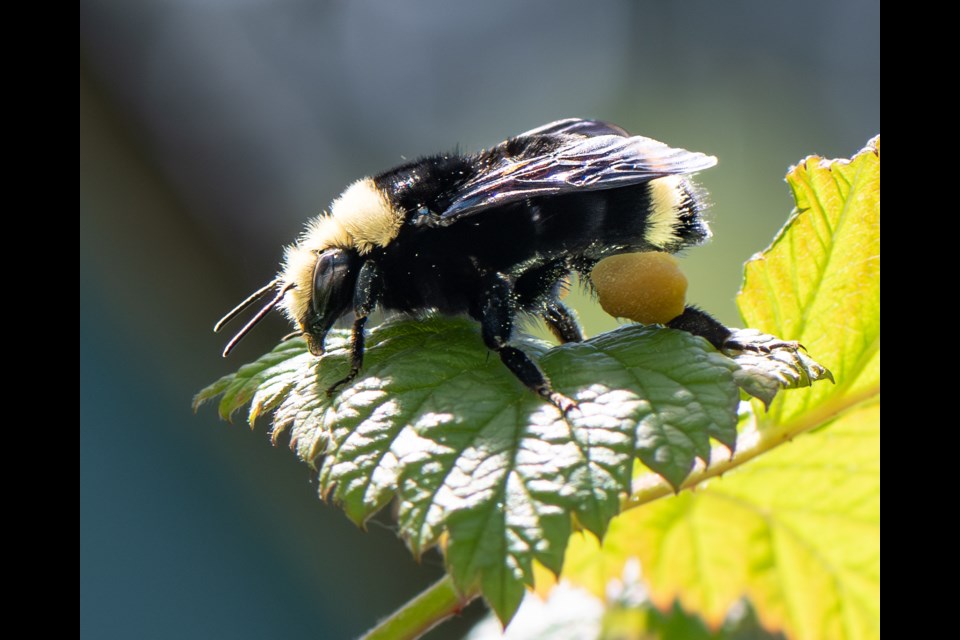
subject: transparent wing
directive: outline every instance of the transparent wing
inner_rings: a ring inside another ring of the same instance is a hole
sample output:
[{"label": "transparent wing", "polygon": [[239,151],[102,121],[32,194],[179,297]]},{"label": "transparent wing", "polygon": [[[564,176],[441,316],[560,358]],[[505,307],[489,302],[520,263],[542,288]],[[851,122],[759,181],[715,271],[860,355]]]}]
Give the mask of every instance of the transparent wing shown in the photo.
[{"label": "transparent wing", "polygon": [[568,118],[544,125],[523,133],[516,137],[524,137],[565,134],[586,137],[592,137],[602,135],[614,135],[628,138],[630,134],[619,126],[599,121]]},{"label": "transparent wing", "polygon": [[[528,198],[616,188],[639,184],[670,175],[690,174],[714,166],[717,161],[716,157],[671,147],[647,137],[600,134],[589,137],[562,136],[559,145],[546,154],[523,157],[504,155],[488,170],[462,185],[456,197],[440,217],[440,222],[445,225],[489,207],[500,206]],[[597,131],[610,125],[588,121],[557,121],[518,137],[546,135],[553,137],[558,130],[567,133],[578,131]]]}]

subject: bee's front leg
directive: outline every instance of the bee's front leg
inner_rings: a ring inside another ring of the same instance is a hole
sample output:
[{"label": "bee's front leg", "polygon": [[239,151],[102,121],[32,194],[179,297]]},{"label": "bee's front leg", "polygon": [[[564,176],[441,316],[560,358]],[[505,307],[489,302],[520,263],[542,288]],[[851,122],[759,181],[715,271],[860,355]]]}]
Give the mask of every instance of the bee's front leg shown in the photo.
[{"label": "bee's front leg", "polygon": [[357,375],[362,367],[365,348],[365,325],[369,316],[376,307],[382,297],[382,278],[378,267],[374,261],[368,260],[363,265],[358,276],[354,293],[354,310],[355,318],[352,329],[351,350],[351,368],[348,375],[331,386],[327,391],[328,396],[333,395],[337,389],[351,382]]}]

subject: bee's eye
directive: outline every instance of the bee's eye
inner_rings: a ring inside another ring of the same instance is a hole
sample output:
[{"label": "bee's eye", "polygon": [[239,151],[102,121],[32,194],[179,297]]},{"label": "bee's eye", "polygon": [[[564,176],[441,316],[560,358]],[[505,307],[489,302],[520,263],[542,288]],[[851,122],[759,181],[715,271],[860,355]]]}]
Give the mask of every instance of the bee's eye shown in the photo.
[{"label": "bee's eye", "polygon": [[360,262],[359,257],[355,251],[339,249],[330,249],[320,254],[314,268],[312,297],[311,302],[315,322],[323,324],[327,327],[348,309],[352,301],[355,283]]}]

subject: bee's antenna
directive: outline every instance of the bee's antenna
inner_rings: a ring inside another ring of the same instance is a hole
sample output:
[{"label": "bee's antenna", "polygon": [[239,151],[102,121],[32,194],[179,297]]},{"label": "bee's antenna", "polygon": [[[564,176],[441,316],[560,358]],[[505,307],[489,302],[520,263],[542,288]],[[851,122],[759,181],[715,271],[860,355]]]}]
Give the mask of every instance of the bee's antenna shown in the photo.
[{"label": "bee's antenna", "polygon": [[284,342],[291,339],[305,335],[304,332],[299,330],[287,334],[280,339],[280,342]]},{"label": "bee's antenna", "polygon": [[229,322],[244,310],[262,297],[279,283],[281,279],[277,278],[267,284],[253,293],[231,310],[217,322],[214,328],[214,333],[218,332]]},{"label": "bee's antenna", "polygon": [[[223,352],[223,357],[227,357],[236,344],[280,302],[288,291],[296,286],[295,283],[290,283],[279,291],[277,295],[260,310],[230,341],[226,346]],[[253,301],[249,299],[240,306],[247,306]],[[262,295],[262,290],[252,297],[255,301],[257,294]],[[235,315],[233,311],[231,314]]]}]

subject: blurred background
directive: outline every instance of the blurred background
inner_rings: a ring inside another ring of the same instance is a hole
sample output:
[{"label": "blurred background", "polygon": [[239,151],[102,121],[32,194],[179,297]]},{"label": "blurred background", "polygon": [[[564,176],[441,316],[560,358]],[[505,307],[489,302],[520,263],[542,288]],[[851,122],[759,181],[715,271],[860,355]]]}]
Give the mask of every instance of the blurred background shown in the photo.
[{"label": "blurred background", "polygon": [[[351,181],[423,154],[452,149],[476,150],[555,119],[576,116],[608,120],[639,134],[719,156],[719,165],[699,177],[710,194],[713,241],[682,258],[691,285],[688,297],[732,325],[739,324],[734,301],[744,260],[767,245],[792,208],[783,174],[804,155],[849,156],[880,130],[879,3],[870,1],[782,3],[688,1],[683,3],[546,1],[461,3],[438,0],[396,3],[365,1],[80,0],[80,628],[83,638],[355,637],[443,573],[438,555],[415,562],[393,532],[389,513],[380,516],[361,533],[335,507],[319,502],[311,472],[283,446],[270,447],[264,422],[254,431],[219,421],[213,406],[192,414],[189,403],[195,391],[269,349],[289,330],[280,317],[270,318],[225,361],[219,357],[226,337],[210,333],[216,318],[274,275],[284,246]],[[617,326],[589,300],[574,301],[590,334]],[[459,637],[484,610],[476,604],[430,637]]]}]

